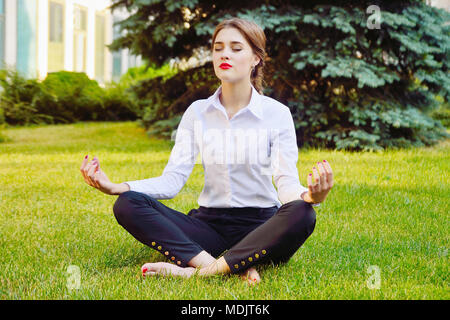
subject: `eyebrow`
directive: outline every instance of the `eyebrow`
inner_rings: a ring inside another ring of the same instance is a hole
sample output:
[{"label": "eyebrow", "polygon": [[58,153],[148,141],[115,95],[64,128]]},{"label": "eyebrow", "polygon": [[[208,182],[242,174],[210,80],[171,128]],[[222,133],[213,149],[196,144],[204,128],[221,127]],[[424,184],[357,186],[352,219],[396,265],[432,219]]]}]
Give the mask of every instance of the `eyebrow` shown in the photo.
[{"label": "eyebrow", "polygon": [[[242,45],[244,44],[238,41],[233,41],[230,43],[235,44],[242,44]],[[223,44],[223,42],[218,42],[218,41],[213,44]]]}]

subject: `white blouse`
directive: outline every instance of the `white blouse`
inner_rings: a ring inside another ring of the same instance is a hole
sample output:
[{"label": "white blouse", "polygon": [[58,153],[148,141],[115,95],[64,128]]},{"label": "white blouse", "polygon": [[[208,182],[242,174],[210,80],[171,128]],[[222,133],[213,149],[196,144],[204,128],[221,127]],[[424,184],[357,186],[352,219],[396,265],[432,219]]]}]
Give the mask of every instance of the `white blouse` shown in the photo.
[{"label": "white blouse", "polygon": [[300,184],[297,167],[298,153],[294,123],[289,107],[269,97],[259,94],[253,86],[251,99],[248,105],[240,110],[230,119],[219,98],[221,85],[211,97],[193,102],[184,113],[176,131],[175,144],[171,152],[169,160],[161,176],[147,179],[125,182],[130,186],[130,190],[144,193],[156,199],[170,199],[176,196],[184,186],[195,164],[202,164],[204,171],[204,187],[198,199],[199,206],[220,208],[241,207],[258,207],[263,208],[281,205],[291,201],[301,199],[300,195],[308,189]]}]

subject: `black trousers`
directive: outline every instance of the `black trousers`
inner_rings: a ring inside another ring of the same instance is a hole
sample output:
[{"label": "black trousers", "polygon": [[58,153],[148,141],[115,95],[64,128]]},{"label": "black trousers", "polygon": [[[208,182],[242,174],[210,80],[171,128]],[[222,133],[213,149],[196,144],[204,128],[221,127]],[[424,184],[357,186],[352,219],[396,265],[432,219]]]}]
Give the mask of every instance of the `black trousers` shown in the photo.
[{"label": "black trousers", "polygon": [[119,224],[140,242],[160,252],[168,259],[179,266],[186,267],[188,262],[203,250],[216,258],[222,255],[229,266],[232,273],[239,273],[256,264],[272,263],[277,264],[287,262],[313,232],[316,222],[316,213],[310,204],[300,200],[292,201],[279,207],[259,208],[248,207],[244,208],[213,208],[201,207],[190,210],[187,214],[171,209],[155,199],[142,193],[132,191],[128,191],[119,195],[113,207],[114,214]]}]

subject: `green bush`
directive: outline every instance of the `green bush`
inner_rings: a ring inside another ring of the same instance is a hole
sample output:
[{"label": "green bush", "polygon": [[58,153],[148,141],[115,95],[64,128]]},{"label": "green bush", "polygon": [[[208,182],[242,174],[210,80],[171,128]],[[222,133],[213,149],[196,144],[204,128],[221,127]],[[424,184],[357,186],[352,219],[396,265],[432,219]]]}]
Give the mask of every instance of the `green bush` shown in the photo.
[{"label": "green bush", "polygon": [[12,125],[22,125],[46,123],[70,123],[80,121],[102,121],[135,120],[136,116],[135,97],[132,92],[120,85],[113,83],[107,85],[105,89],[101,88],[95,80],[91,80],[83,73],[63,71],[52,73],[42,82],[32,79],[25,79],[16,70],[0,70],[0,83],[3,90],[0,97],[0,120]]},{"label": "green bush", "polygon": [[41,90],[41,85],[37,80],[23,78],[18,72],[10,69],[0,70],[0,84],[3,89],[0,98],[0,111],[2,120],[9,124],[15,125],[47,123],[52,122],[53,118],[51,116],[41,112],[35,105],[35,101],[38,94]]},{"label": "green bush", "polygon": [[113,82],[106,85],[104,89],[103,98],[102,96],[103,101],[104,115],[98,120],[110,120],[114,121],[133,120],[137,119],[139,111],[137,107],[136,98],[132,90],[124,86],[120,83],[115,83]]},{"label": "green bush", "polygon": [[[124,119],[133,115],[135,120],[137,117],[142,118],[147,109],[152,109],[154,99],[149,100],[141,97],[145,96],[140,87],[141,84],[156,78],[158,78],[157,82],[164,81],[174,76],[178,71],[176,68],[171,68],[169,64],[164,65],[159,68],[145,64],[141,66],[129,68],[126,73],[122,75],[118,83],[113,82],[106,85],[105,91],[104,102],[106,110],[112,109],[121,111],[117,113],[117,119]],[[120,106],[112,106],[112,104],[116,104],[119,102]]]},{"label": "green bush", "polygon": [[39,110],[46,114],[52,115],[57,122],[65,122],[67,123],[86,120],[98,120],[104,113],[102,101],[103,90],[95,80],[91,80],[83,73],[60,71],[61,72],[50,73],[42,83],[42,89],[36,100],[36,104]]}]

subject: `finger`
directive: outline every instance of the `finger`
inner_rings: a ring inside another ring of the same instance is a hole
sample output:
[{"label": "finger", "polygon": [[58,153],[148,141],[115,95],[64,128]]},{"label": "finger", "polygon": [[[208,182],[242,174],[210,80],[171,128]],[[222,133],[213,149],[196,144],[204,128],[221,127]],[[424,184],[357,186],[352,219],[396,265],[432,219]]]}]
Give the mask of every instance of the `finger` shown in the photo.
[{"label": "finger", "polygon": [[311,192],[311,193],[315,192],[315,188],[312,181],[313,177],[312,179],[312,175],[310,172],[307,178],[307,181],[308,187]]},{"label": "finger", "polygon": [[100,172],[98,166],[98,164],[95,169],[94,175],[94,179],[93,179],[95,184],[98,189],[102,188],[101,187],[99,183],[99,178]]},{"label": "finger", "polygon": [[326,172],[322,163],[321,162],[317,162],[317,166],[321,180],[321,182],[326,183],[327,181]]},{"label": "finger", "polygon": [[323,167],[325,171],[325,175],[328,187],[328,189],[331,189],[332,185],[332,172],[329,171],[331,168],[327,162],[325,161],[327,160],[323,160],[322,163]]},{"label": "finger", "polygon": [[320,186],[320,176],[317,169],[314,166],[313,169],[313,175],[314,181],[313,179],[314,183],[314,187],[316,187]]},{"label": "finger", "polygon": [[90,169],[92,166],[92,161],[90,162],[86,165],[82,171],[83,177],[84,175],[85,180],[88,184],[92,186],[92,182],[88,175],[88,173]]},{"label": "finger", "polygon": [[100,165],[99,160],[97,156],[94,156],[92,162],[93,165],[97,165],[97,168],[100,168]]},{"label": "finger", "polygon": [[93,164],[93,160],[89,161],[83,166],[82,173],[83,171],[86,175],[92,165]]},{"label": "finger", "polygon": [[92,162],[89,166],[88,170],[87,171],[87,176],[91,179],[93,179],[93,177],[97,164],[94,162]]},{"label": "finger", "polygon": [[91,168],[93,164],[92,160],[91,162],[90,160],[86,165],[82,171],[84,176],[85,176],[85,177],[90,183],[90,179],[88,175],[89,171]]},{"label": "finger", "polygon": [[86,155],[83,160],[82,162],[82,166],[81,164],[80,170],[83,170],[86,165],[88,162],[88,155]]},{"label": "finger", "polygon": [[94,181],[99,189],[100,189],[99,178],[101,172],[100,165],[98,157],[94,156],[96,166],[94,174],[95,179],[94,180]]},{"label": "finger", "polygon": [[94,171],[95,173],[96,164],[94,164],[96,163],[92,164],[89,170],[87,176],[88,174],[88,177],[92,184],[92,186],[96,187],[96,183],[94,181]]},{"label": "finger", "polygon": [[86,176],[84,170],[89,161],[88,159],[88,155],[86,155],[83,160],[81,165],[80,170],[84,178],[86,178]]},{"label": "finger", "polygon": [[320,162],[318,162],[317,165],[320,177],[320,190],[327,190],[328,188],[328,183],[327,179],[326,172],[322,163]]},{"label": "finger", "polygon": [[323,160],[324,168],[326,169],[327,173],[327,179],[330,189],[333,185],[333,172],[329,163],[325,160]]},{"label": "finger", "polygon": [[316,192],[321,192],[323,189],[323,180],[320,175],[319,170],[315,167],[313,167],[313,172],[315,187]]}]

